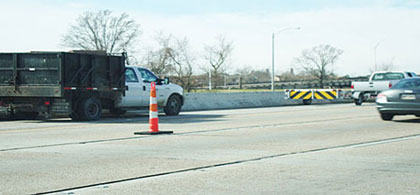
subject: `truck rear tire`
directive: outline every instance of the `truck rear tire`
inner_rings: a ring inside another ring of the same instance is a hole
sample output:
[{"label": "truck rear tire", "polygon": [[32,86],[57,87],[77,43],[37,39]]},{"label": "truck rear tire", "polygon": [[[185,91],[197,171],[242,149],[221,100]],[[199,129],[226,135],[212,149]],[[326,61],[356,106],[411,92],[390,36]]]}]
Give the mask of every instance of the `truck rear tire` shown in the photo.
[{"label": "truck rear tire", "polygon": [[182,98],[177,95],[172,95],[168,100],[166,106],[164,107],[164,111],[166,115],[178,115],[180,113],[182,105],[181,99]]},{"label": "truck rear tire", "polygon": [[85,99],[80,102],[77,113],[78,116],[75,118],[77,118],[84,121],[92,121],[100,119],[102,114],[102,106],[100,102],[97,98],[87,98],[89,99]]}]

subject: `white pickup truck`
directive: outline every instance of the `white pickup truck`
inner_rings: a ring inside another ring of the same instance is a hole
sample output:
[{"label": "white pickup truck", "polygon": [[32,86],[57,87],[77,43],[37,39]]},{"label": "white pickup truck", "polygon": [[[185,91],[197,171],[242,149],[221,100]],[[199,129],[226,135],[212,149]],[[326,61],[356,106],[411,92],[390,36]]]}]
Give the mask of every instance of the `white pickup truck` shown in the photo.
[{"label": "white pickup truck", "polygon": [[363,101],[375,97],[382,91],[390,88],[396,83],[400,80],[405,78],[418,77],[414,72],[394,71],[381,71],[379,72],[375,72],[370,76],[369,81],[363,82],[352,82],[351,87],[352,92],[352,96],[356,105],[361,105]]},{"label": "white pickup truck", "polygon": [[170,115],[178,115],[181,110],[183,103],[183,88],[175,84],[169,83],[169,79],[160,79],[147,69],[138,66],[134,66],[126,65],[125,75],[126,89],[125,96],[123,96],[121,101],[117,105],[117,106],[109,111],[114,114],[124,114],[128,110],[133,110],[145,108],[149,108],[150,94],[151,82],[156,82],[156,88],[157,102],[159,107],[163,108],[165,114]]}]

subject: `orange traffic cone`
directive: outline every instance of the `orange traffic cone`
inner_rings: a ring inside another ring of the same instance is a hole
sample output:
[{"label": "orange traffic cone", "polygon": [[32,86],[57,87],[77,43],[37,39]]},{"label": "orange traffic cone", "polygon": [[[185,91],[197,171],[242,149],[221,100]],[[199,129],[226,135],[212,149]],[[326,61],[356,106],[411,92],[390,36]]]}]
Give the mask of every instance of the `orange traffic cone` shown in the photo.
[{"label": "orange traffic cone", "polygon": [[171,134],[174,132],[172,131],[159,131],[158,124],[158,108],[156,96],[156,86],[155,82],[152,82],[151,85],[150,96],[150,100],[149,119],[149,131],[147,132],[136,132],[133,134],[140,135],[147,135],[166,134]]}]

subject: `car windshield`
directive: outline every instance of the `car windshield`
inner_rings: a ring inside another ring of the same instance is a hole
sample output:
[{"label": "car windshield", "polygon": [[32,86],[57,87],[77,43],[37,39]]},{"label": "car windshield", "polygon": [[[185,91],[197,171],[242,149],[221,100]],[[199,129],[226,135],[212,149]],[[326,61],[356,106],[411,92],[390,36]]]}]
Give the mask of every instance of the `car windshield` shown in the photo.
[{"label": "car windshield", "polygon": [[393,89],[420,89],[420,79],[404,79],[406,80],[402,80],[395,84],[392,88]]}]

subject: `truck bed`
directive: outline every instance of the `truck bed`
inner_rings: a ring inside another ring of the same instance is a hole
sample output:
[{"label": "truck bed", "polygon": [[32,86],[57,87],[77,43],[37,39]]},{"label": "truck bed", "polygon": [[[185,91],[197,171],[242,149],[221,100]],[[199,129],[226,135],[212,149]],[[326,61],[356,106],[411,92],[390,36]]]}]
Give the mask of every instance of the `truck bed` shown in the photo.
[{"label": "truck bed", "polygon": [[123,91],[124,86],[124,70],[125,62],[123,56],[112,56],[82,53],[58,52],[34,52],[30,53],[0,53],[0,97],[63,97],[66,89],[95,89],[99,91],[108,91],[112,89],[117,89]]},{"label": "truck bed", "polygon": [[365,82],[354,82],[352,83],[354,92],[355,91],[381,91],[389,89],[391,81],[367,81]]}]

